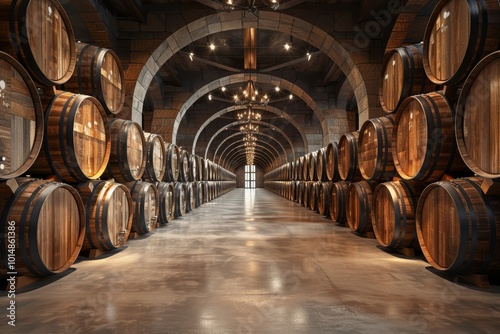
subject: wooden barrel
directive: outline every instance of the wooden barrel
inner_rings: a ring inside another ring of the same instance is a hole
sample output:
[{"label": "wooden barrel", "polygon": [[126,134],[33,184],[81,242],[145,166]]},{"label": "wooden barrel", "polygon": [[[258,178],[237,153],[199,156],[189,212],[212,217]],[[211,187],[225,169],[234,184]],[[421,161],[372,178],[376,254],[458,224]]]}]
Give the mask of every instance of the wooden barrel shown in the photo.
[{"label": "wooden barrel", "polygon": [[303,162],[302,177],[304,181],[311,181],[309,177],[309,162],[310,156],[311,155],[307,154],[303,156]]},{"label": "wooden barrel", "polygon": [[476,63],[483,57],[499,48],[500,34],[498,27],[500,23],[500,7],[497,0],[443,0],[438,3],[430,17],[424,36],[423,59],[424,68],[430,80],[437,84],[457,85],[466,77]]},{"label": "wooden barrel", "polygon": [[[82,247],[85,235],[85,209],[80,196],[76,190],[67,184],[44,180],[32,180],[11,187],[13,193],[3,210],[0,222],[0,248],[3,255],[0,264],[0,274],[5,276],[8,271],[7,266],[10,258],[8,250],[9,240],[7,236],[13,225],[16,229],[15,238],[15,260],[10,262],[15,262],[15,270],[18,275],[44,276],[63,272],[74,263]],[[9,190],[4,189],[0,190],[3,194]]]},{"label": "wooden barrel", "polygon": [[304,184],[303,197],[303,201],[302,205],[307,208],[309,207],[310,203],[310,187],[311,181],[305,181]]},{"label": "wooden barrel", "polygon": [[202,181],[204,166],[204,159],[201,157],[197,155],[195,155],[196,159],[196,164],[197,168],[196,173],[196,181]]},{"label": "wooden barrel", "polygon": [[189,166],[188,177],[189,175],[188,181],[193,182],[197,180],[197,171],[198,167],[197,162],[198,164],[197,157],[195,154],[190,154],[188,153],[189,164],[188,168]]},{"label": "wooden barrel", "polygon": [[371,219],[371,213],[372,197],[373,191],[377,184],[372,181],[358,181],[350,184],[347,191],[347,210],[346,208],[347,216],[347,222],[352,231],[363,234],[374,231],[373,230]]},{"label": "wooden barrel", "polygon": [[317,152],[310,152],[308,155],[308,160],[309,164],[308,169],[308,179],[311,181],[318,181],[317,176],[316,170],[317,160]]},{"label": "wooden barrel", "polygon": [[338,167],[340,179],[347,181],[356,181],[361,180],[361,174],[359,170],[358,161],[358,147],[357,143],[359,135],[359,132],[355,131],[355,132],[343,134],[340,139],[338,145]]},{"label": "wooden barrel", "polygon": [[115,115],[121,112],[125,99],[125,88],[124,75],[120,60],[113,50],[102,48],[89,44],[78,42],[75,46],[77,63],[72,76],[64,85],[65,90],[72,91],[96,97],[103,106],[107,114]]},{"label": "wooden barrel", "polygon": [[180,150],[178,146],[174,144],[169,144],[166,150],[166,164],[165,181],[170,182],[175,182],[179,179],[180,163]]},{"label": "wooden barrel", "polygon": [[111,145],[111,153],[109,163],[103,176],[109,178],[113,178],[118,182],[124,182],[139,181],[144,173],[146,164],[146,144],[143,130],[138,123],[132,121],[120,119],[114,119],[110,121]]},{"label": "wooden barrel", "polygon": [[203,194],[202,183],[201,181],[197,181],[193,184],[196,189],[195,208],[196,208],[200,207],[203,203]]},{"label": "wooden barrel", "polygon": [[371,215],[373,228],[375,236],[380,245],[385,247],[394,249],[401,248],[418,248],[418,244],[416,232],[416,227],[415,214],[418,200],[427,183],[412,181],[399,180],[401,181],[388,182],[380,184],[376,187],[373,196]]},{"label": "wooden barrel", "polygon": [[310,210],[315,211],[317,211],[318,205],[319,186],[318,182],[312,180],[309,184],[309,203],[308,205]]},{"label": "wooden barrel", "polygon": [[454,126],[454,109],[446,98],[438,92],[426,94],[416,95],[408,98],[404,101],[396,115],[393,131],[396,142],[393,151],[393,158],[398,174],[404,179],[432,182],[441,179],[445,173],[464,172],[467,168],[461,158],[456,146]]},{"label": "wooden barrel", "polygon": [[178,181],[183,182],[188,182],[190,179],[190,165],[189,154],[186,150],[182,150],[179,158],[180,162],[180,166],[179,177]]},{"label": "wooden barrel", "polygon": [[329,217],[330,216],[329,209],[329,203],[331,196],[331,191],[332,183],[330,182],[322,182],[318,190],[318,213],[321,215]]},{"label": "wooden barrel", "polygon": [[326,148],[321,148],[317,151],[316,156],[316,179],[319,181],[328,181],[327,177],[327,173],[326,152]]},{"label": "wooden barrel", "polygon": [[363,178],[369,180],[387,181],[392,179],[396,173],[396,169],[393,161],[392,146],[394,141],[393,132],[393,116],[384,117],[369,119],[361,126],[358,142],[358,159],[359,169]]},{"label": "wooden barrel", "polygon": [[162,224],[166,224],[170,222],[174,219],[175,203],[174,187],[172,183],[164,182],[157,182],[156,185],[159,195],[159,202],[158,221]]},{"label": "wooden barrel", "polygon": [[338,145],[336,142],[332,142],[327,145],[325,153],[325,159],[327,179],[329,181],[335,182],[339,180],[338,163]]},{"label": "wooden barrel", "polygon": [[387,113],[391,113],[395,112],[401,103],[409,96],[431,92],[438,89],[437,85],[433,83],[428,79],[424,69],[422,60],[423,46],[422,42],[393,49],[385,56],[382,73],[382,84],[380,87],[379,97],[382,108]]},{"label": "wooden barrel", "polygon": [[191,182],[185,182],[186,196],[186,212],[191,212],[195,207],[195,199],[196,195],[194,191],[193,183]]},{"label": "wooden barrel", "polygon": [[346,209],[347,199],[347,192],[350,182],[343,181],[339,181],[333,183],[331,187],[331,196],[329,202],[329,208],[330,216],[333,221],[343,225],[347,222],[347,213]]},{"label": "wooden barrel", "polygon": [[[186,187],[184,183],[180,182],[176,182],[175,185],[174,189],[175,203],[175,209],[174,214],[175,218],[177,218],[185,215],[187,211],[186,206],[187,205],[186,200]],[[209,200],[213,199],[212,186],[209,182]]]},{"label": "wooden barrel", "polygon": [[146,160],[145,171],[143,175],[143,179],[150,182],[159,182],[163,180],[165,175],[166,167],[166,152],[167,154],[166,144],[163,139],[160,135],[144,132],[144,134],[146,141]]},{"label": "wooden barrel", "polygon": [[459,151],[465,163],[474,173],[487,178],[500,178],[500,151],[499,147],[500,139],[500,86],[496,84],[500,79],[500,51],[491,54],[482,60],[473,70],[465,82],[460,95],[457,107],[455,134]]},{"label": "wooden barrel", "polygon": [[210,199],[209,198],[209,194],[210,190],[209,189],[209,182],[207,181],[202,181],[202,185],[203,199],[203,203],[208,203]]},{"label": "wooden barrel", "polygon": [[86,217],[85,221],[86,225],[86,231],[85,238],[82,250],[98,249],[106,251],[112,250],[120,247],[125,244],[129,236],[132,224],[132,201],[129,189],[122,184],[105,181],[89,181],[79,184],[76,188],[81,196],[85,207]]},{"label": "wooden barrel", "polygon": [[133,204],[133,218],[131,231],[140,234],[144,234],[148,233],[156,228],[159,209],[159,195],[157,187],[152,183],[140,181],[131,181],[124,184],[130,189],[130,192]]},{"label": "wooden barrel", "polygon": [[65,83],[73,74],[76,62],[75,39],[70,20],[58,0],[1,0],[0,5],[0,31],[4,32],[0,35],[0,49],[11,54],[16,54],[19,61],[30,73],[35,80],[44,85],[51,86]]},{"label": "wooden barrel", "polygon": [[500,273],[500,199],[498,195],[486,195],[481,188],[479,179],[460,179],[434,183],[425,188],[418,203],[416,217],[418,239],[423,253],[428,262],[438,270],[464,274]]},{"label": "wooden barrel", "polygon": [[0,52],[0,179],[10,179],[24,174],[34,162],[41,150],[44,131],[44,121],[42,105],[35,85],[26,70],[13,58],[4,52]]},{"label": "wooden barrel", "polygon": [[110,135],[107,117],[101,105],[94,97],[66,92],[61,92],[53,97],[45,113],[45,133],[43,143],[43,150],[44,154],[40,154],[28,172],[33,176],[41,176],[54,175],[61,181],[69,183],[76,183],[99,178],[104,173],[110,159],[111,148]]},{"label": "wooden barrel", "polygon": [[299,184],[297,190],[297,200],[298,204],[303,204],[304,196],[304,187],[305,189],[304,181],[299,181]]}]

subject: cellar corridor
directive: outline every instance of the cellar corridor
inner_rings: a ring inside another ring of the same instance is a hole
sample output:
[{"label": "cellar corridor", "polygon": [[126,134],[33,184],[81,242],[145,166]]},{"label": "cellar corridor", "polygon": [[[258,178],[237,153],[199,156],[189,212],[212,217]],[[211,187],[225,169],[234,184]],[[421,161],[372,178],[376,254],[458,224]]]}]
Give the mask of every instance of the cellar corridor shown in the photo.
[{"label": "cellar corridor", "polygon": [[[410,258],[385,252],[378,247],[375,239],[362,238],[294,202],[289,201],[263,189],[248,190],[236,189],[202,206],[182,217],[137,239],[128,241],[125,247],[93,260],[80,257],[65,274],[45,278],[16,292],[16,327],[7,326],[4,307],[0,329],[1,333],[340,333],[497,332],[500,315],[500,285],[494,284],[490,289],[481,289],[453,278],[440,276],[421,258]],[[8,301],[6,293],[1,292],[1,305]]]}]

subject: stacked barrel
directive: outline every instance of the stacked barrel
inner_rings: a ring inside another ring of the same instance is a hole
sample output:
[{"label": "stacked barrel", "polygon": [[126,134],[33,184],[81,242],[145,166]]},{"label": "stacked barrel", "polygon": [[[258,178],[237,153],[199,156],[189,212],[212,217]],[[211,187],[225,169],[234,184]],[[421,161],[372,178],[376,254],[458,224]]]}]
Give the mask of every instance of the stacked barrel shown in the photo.
[{"label": "stacked barrel", "polygon": [[15,271],[20,275],[43,276],[62,272],[71,266],[82,251],[98,253],[122,247],[133,233],[138,235],[149,233],[160,224],[165,224],[206,202],[219,196],[235,187],[235,175],[215,164],[196,155],[182,151],[174,144],[167,144],[159,134],[145,133],[137,122],[115,118],[122,109],[125,97],[124,77],[120,59],[112,50],[75,41],[71,24],[62,6],[55,0],[16,0],[0,2],[0,181],[0,275]]},{"label": "stacked barrel", "polygon": [[[500,268],[500,87],[500,29],[500,8],[497,1],[446,0],[438,2],[430,18],[422,43],[401,46],[385,55],[379,101],[387,116],[367,120],[357,132],[344,134],[338,143],[331,143],[328,147],[336,147],[336,162],[327,173],[340,175],[330,187],[330,214],[333,220],[342,223],[346,222],[353,231],[366,235],[371,232],[383,248],[400,251],[408,255],[420,250],[429,263],[439,270],[460,274],[486,275],[498,273]],[[280,169],[292,169],[291,179],[286,174],[274,171],[266,175],[268,189],[289,197],[291,185],[295,181],[295,200],[301,203],[308,187],[319,179],[311,179],[304,167],[314,156],[313,152]]]}]

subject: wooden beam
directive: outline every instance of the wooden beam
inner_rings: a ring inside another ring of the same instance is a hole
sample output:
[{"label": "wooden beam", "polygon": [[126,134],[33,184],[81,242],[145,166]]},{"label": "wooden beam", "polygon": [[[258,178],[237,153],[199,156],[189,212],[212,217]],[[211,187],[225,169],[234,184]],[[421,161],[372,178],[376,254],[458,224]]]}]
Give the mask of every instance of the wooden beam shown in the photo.
[{"label": "wooden beam", "polygon": [[[226,71],[238,73],[241,72],[241,69],[236,68],[224,65],[217,62],[212,61],[193,55],[192,58],[197,61],[203,63],[216,67],[226,70]],[[187,52],[183,51],[178,52],[184,55],[189,56],[191,55]]]},{"label": "wooden beam", "polygon": [[[296,64],[301,62],[308,61],[307,57],[305,54],[304,56],[287,62],[279,64],[278,65],[263,69],[258,72],[262,73],[266,73],[270,72],[289,66]],[[311,58],[312,57],[321,53],[321,51],[316,51],[311,54]]]}]

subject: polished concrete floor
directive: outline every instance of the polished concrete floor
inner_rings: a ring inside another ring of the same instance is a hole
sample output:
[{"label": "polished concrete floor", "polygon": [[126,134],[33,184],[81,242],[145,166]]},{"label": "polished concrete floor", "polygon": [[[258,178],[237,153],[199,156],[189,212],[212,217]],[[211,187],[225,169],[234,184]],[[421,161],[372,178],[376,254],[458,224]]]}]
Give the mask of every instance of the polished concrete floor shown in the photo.
[{"label": "polished concrete floor", "polygon": [[0,333],[481,333],[500,333],[500,286],[494,285],[489,289],[483,289],[436,274],[422,258],[412,259],[387,253],[377,248],[376,240],[362,238],[303,207],[262,189],[252,190],[237,189],[201,207],[144,237],[127,242],[126,248],[99,259],[89,260],[81,258],[66,274],[42,280],[16,294],[16,327],[7,326],[7,297],[3,292],[0,298]]}]

